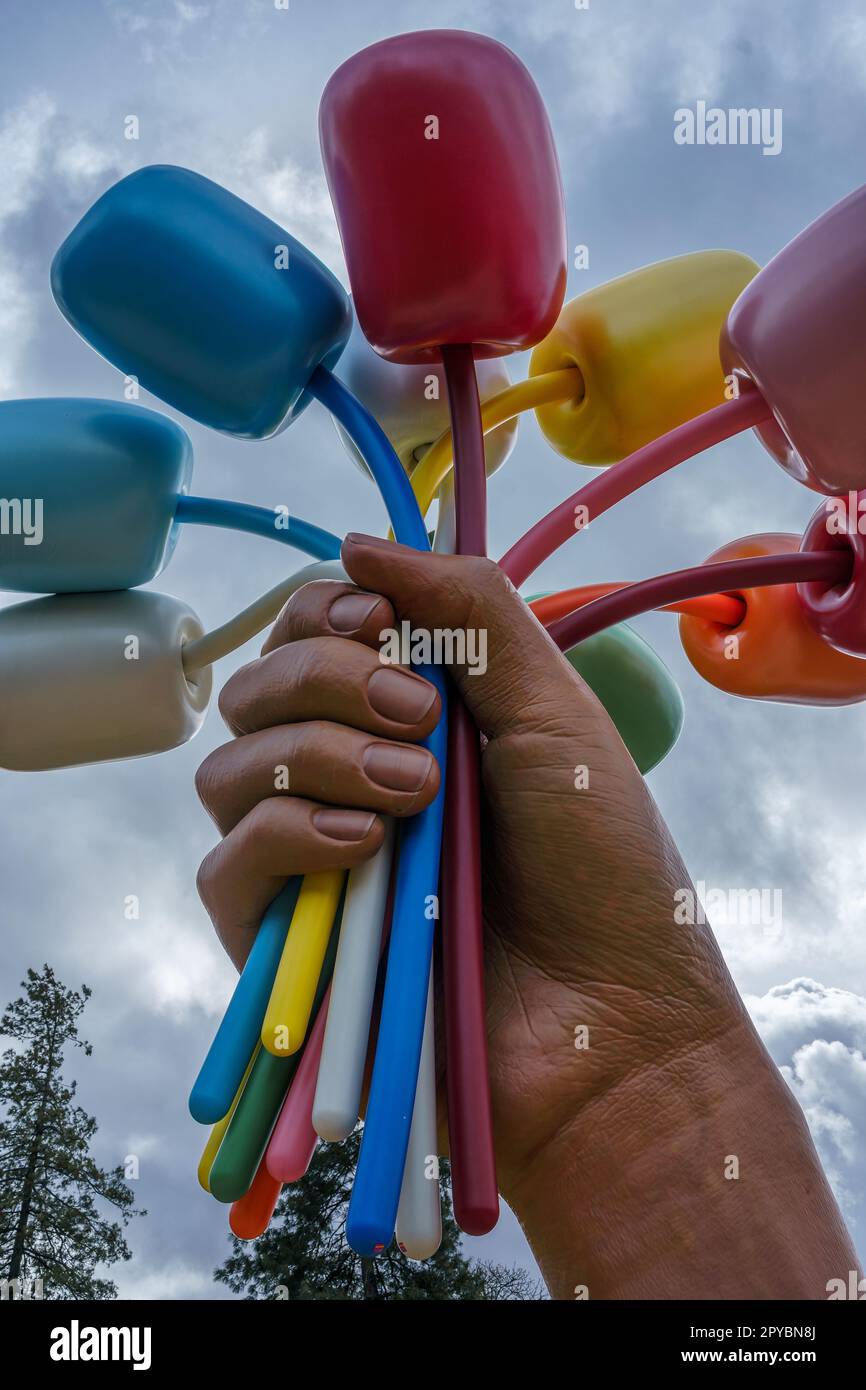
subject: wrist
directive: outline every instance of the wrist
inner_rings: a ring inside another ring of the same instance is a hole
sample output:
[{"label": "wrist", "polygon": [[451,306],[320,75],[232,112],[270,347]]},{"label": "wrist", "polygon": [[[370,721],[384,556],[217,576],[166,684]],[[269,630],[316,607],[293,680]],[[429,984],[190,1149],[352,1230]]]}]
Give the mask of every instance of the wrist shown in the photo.
[{"label": "wrist", "polygon": [[763,1047],[742,1008],[728,1028],[640,1066],[578,1109],[517,1177],[506,1196],[525,1229],[554,1298],[826,1298],[827,1282],[856,1268],[856,1258],[797,1103]]}]

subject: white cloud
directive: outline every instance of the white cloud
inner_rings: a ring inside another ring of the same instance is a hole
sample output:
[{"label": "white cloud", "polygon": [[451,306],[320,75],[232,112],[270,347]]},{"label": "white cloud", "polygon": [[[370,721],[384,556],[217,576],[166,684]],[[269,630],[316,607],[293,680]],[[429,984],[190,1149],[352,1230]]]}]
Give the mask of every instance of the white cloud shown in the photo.
[{"label": "white cloud", "polygon": [[175,9],[178,16],[182,21],[188,24],[196,23],[210,14],[210,5],[186,3],[186,0],[175,0]]},{"label": "white cloud", "polygon": [[28,291],[22,275],[0,242],[0,398],[14,395],[18,363],[22,348],[33,338],[37,318],[35,296]]},{"label": "white cloud", "polygon": [[844,989],[826,986],[810,978],[799,978],[773,988],[761,997],[748,997],[746,1003],[760,1032],[804,1112],[829,1179],[861,1250],[866,1242],[866,1229],[862,1229],[862,1158],[866,1144],[866,998]]},{"label": "white cloud", "polygon": [[214,5],[207,3],[193,3],[189,0],[171,0],[166,4],[152,3],[146,15],[139,0],[103,0],[109,15],[120,31],[138,40],[140,55],[144,63],[151,64],[182,55],[184,41],[193,27],[214,17]]},{"label": "white cloud", "polygon": [[843,1043],[817,1040],[798,1050],[789,1067],[783,1067],[782,1071],[804,1110],[829,1180],[848,1219],[858,1216],[862,1205],[861,1159],[866,1145],[866,1058],[862,1051],[846,1047]]},{"label": "white cloud", "polygon": [[[664,0],[651,6],[641,5],[639,19],[631,6],[618,10],[593,6],[579,11],[572,4],[520,6],[511,20],[515,41],[524,35],[545,48],[555,45],[560,80],[567,75],[567,90],[561,94],[568,107],[583,114],[578,139],[585,148],[589,136],[610,134],[611,124],[634,125],[646,119],[648,101],[656,93],[676,104],[699,97],[721,97],[732,73],[742,62],[741,42],[754,32],[754,6],[751,0],[735,0],[714,10],[712,19],[690,15],[678,0]],[[779,42],[767,55],[767,64],[774,65],[779,61],[783,45]]]},{"label": "white cloud", "polygon": [[36,331],[41,303],[45,295],[45,266],[34,266],[27,238],[18,248],[12,235],[17,223],[35,212],[46,193],[79,196],[86,193],[104,173],[118,163],[112,149],[99,145],[85,132],[70,128],[67,118],[60,115],[55,99],[45,92],[34,92],[24,103],[6,113],[0,125],[0,166],[4,177],[2,202],[0,206],[0,397],[16,394],[20,362]]},{"label": "white cloud", "polygon": [[850,79],[862,89],[866,86],[866,17],[860,4],[856,1],[848,7],[841,7],[829,16],[828,40],[835,57],[846,67]]},{"label": "white cloud", "polygon": [[831,1042],[841,1041],[850,1048],[866,1050],[866,998],[849,990],[824,985],[808,977],[800,977],[770,989],[762,996],[748,995],[746,1001],[751,1015],[772,1055],[781,1064],[789,1062],[797,1051],[808,1043],[820,1039]]},{"label": "white cloud", "polygon": [[0,126],[0,167],[3,171],[3,199],[0,205],[0,396],[13,393],[18,360],[22,350],[32,337],[37,317],[35,299],[28,287],[24,268],[6,243],[5,236],[9,222],[29,211],[38,191],[48,147],[48,132],[56,112],[54,102],[45,94],[37,93],[21,106],[8,113]]},{"label": "white cloud", "polygon": [[56,150],[55,169],[66,181],[72,192],[76,193],[89,187],[102,175],[116,164],[115,152],[97,144],[85,136],[76,136]]},{"label": "white cloud", "polygon": [[3,170],[3,202],[0,206],[0,218],[5,221],[28,210],[39,187],[43,165],[49,145],[48,133],[56,113],[55,101],[44,93],[34,93],[24,104],[8,113],[0,127],[0,166]]},{"label": "white cloud", "polygon": [[278,223],[316,254],[347,284],[347,280],[336,221],[321,164],[310,170],[286,153],[276,154],[272,144],[272,133],[267,127],[257,127],[230,147],[215,146],[204,151],[197,145],[197,161],[192,167],[221,183]]},{"label": "white cloud", "polygon": [[219,1286],[214,1284],[211,1270],[187,1264],[180,1260],[173,1260],[164,1265],[142,1269],[138,1261],[134,1260],[127,1266],[113,1266],[104,1273],[117,1285],[119,1300],[149,1301],[214,1299],[220,1297]]}]

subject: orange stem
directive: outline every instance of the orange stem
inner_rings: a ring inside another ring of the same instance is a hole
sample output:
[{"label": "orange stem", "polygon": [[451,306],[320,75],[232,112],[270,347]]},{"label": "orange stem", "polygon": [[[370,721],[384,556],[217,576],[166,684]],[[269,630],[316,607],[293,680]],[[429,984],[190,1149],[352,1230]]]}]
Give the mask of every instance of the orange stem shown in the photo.
[{"label": "orange stem", "polygon": [[[596,599],[628,586],[620,582],[610,582],[575,588],[537,598],[531,602],[530,607],[540,622],[546,626]],[[730,594],[718,593],[666,605],[660,611],[691,614],[730,627],[736,627],[745,617],[745,605],[742,599]]]}]

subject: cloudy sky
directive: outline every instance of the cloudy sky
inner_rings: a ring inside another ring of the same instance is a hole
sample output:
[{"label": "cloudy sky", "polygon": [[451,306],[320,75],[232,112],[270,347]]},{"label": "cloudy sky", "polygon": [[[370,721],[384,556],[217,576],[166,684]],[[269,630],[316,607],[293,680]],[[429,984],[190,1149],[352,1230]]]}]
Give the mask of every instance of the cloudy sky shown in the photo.
[{"label": "cloudy sky", "polygon": [[[552,116],[566,187],[570,242],[589,246],[590,269],[571,272],[569,296],[650,261],[710,247],[738,248],[763,263],[805,224],[864,180],[866,17],[858,0],[821,7],[803,0],[691,0],[592,0],[585,11],[569,0],[291,0],[288,12],[268,0],[75,0],[3,0],[0,29],[0,398],[77,394],[120,399],[123,382],[63,322],[48,292],[48,265],[55,249],[89,204],[118,177],[154,161],[186,165],[219,181],[280,222],[345,277],[317,144],[317,105],[326,78],[352,51],[392,33],[435,26],[481,30],[511,45],[534,73]],[[11,998],[26,968],[48,959],[69,985],[87,981],[95,992],[85,1018],[95,1055],[77,1066],[83,1103],[99,1117],[98,1157],[107,1164],[140,1155],[139,1203],[151,1212],[130,1231],[134,1260],[112,1273],[126,1298],[221,1297],[211,1272],[226,1252],[225,1214],[194,1185],[201,1135],[186,1113],[186,1094],[232,985],[231,973],[194,893],[194,873],[214,834],[193,790],[193,769],[224,734],[215,710],[192,745],[151,760],[38,775],[0,774],[0,999]],[[637,623],[682,684],[687,714],[683,738],[651,783],[694,878],[714,887],[782,890],[782,931],[715,923],[731,969],[777,1062],[802,1103],[862,1254],[866,1254],[866,807],[866,717],[861,707],[825,710],[742,703],[703,685],[682,654],[671,618],[654,614]],[[558,588],[592,580],[635,578],[697,562],[728,539],[761,530],[800,530],[814,508],[813,497],[784,475],[750,436],[708,452],[600,521],[545,565],[533,587]],[[195,443],[198,491],[290,509],[337,532],[385,526],[375,489],[346,460],[330,422],[313,407],[290,432],[264,444],[236,443],[184,421]],[[192,530],[156,586],[184,598],[212,626],[285,575],[286,553],[252,539]],[[500,554],[528,523],[578,486],[578,470],[548,450],[531,419],[522,422],[517,450],[491,487],[491,553]],[[782,108],[784,144],[775,158],[754,147],[680,147],[673,140],[674,110],[703,98],[711,105]],[[490,1238],[466,1243],[473,1254],[528,1261],[517,1225],[506,1218]],[[122,909],[129,893],[141,897],[141,920],[128,923]],[[125,117],[139,117],[140,139],[124,139]],[[219,665],[220,684],[252,648]]]}]

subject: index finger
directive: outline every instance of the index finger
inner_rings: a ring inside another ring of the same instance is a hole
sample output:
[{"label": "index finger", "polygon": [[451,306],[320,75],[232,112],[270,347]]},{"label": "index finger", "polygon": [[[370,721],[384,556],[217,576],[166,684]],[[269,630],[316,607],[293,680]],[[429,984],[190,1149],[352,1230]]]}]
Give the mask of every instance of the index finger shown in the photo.
[{"label": "index finger", "polygon": [[264,655],[285,644],[312,637],[339,636],[378,650],[383,629],[395,627],[395,614],[391,602],[381,595],[360,589],[349,581],[315,580],[305,585],[292,595],[277,618],[262,648]]}]

